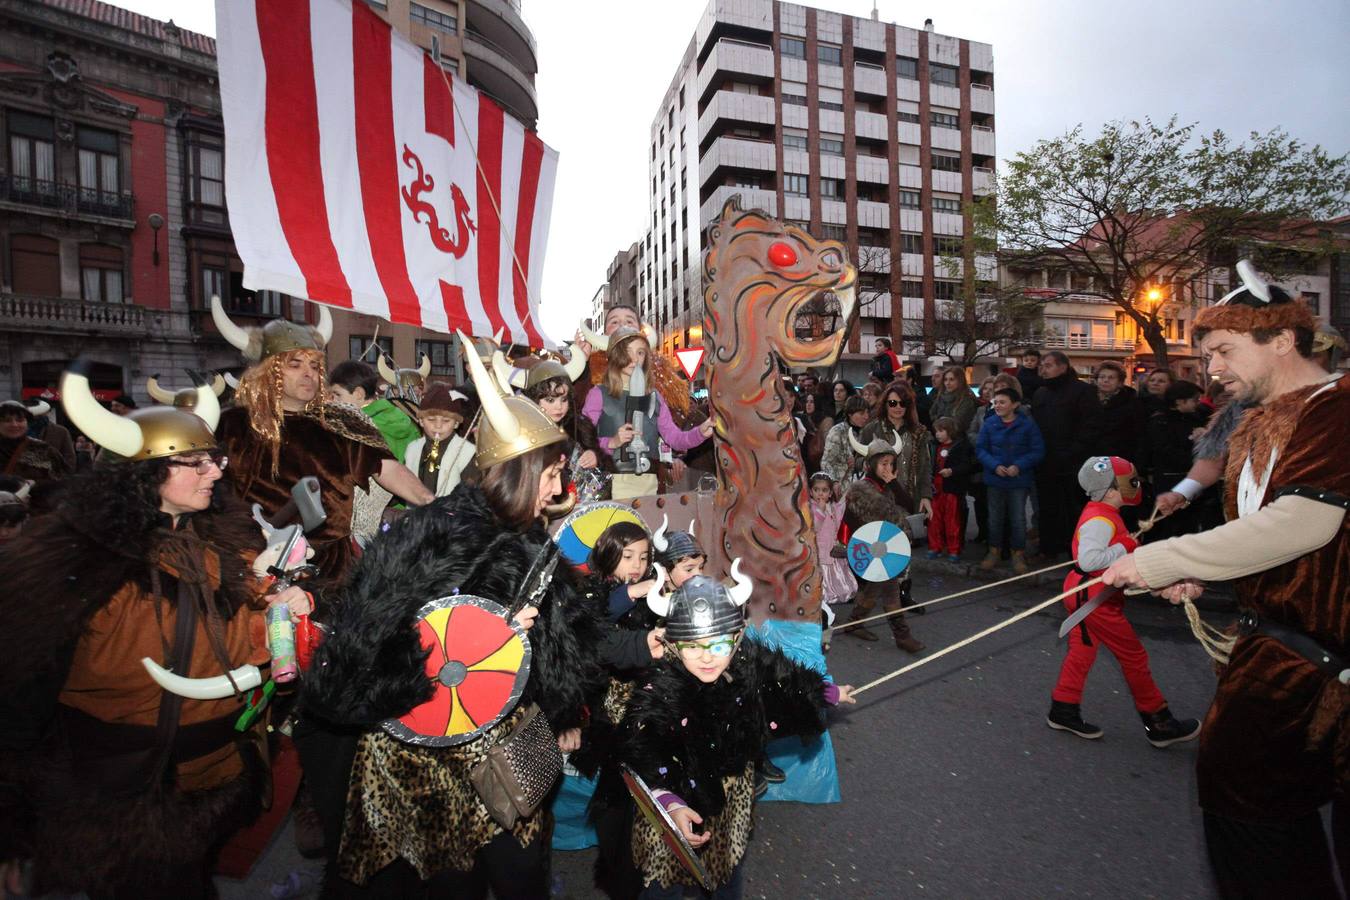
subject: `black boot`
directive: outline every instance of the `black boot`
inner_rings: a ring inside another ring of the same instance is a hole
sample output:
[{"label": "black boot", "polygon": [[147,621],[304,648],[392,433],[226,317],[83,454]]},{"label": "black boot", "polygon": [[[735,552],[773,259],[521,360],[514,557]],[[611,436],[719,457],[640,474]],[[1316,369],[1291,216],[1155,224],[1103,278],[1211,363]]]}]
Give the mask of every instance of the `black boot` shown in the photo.
[{"label": "black boot", "polygon": [[907,578],[899,585],[899,594],[900,606],[914,615],[922,615],[926,614],[926,607],[912,608],[914,603],[912,596],[912,580]]},{"label": "black boot", "polygon": [[1154,747],[1164,748],[1176,743],[1193,740],[1200,734],[1201,724],[1197,719],[1178,720],[1170,712],[1169,708],[1165,706],[1154,713],[1139,713],[1145,726],[1146,737]]},{"label": "black boot", "polygon": [[1103,731],[1097,726],[1083,721],[1079,705],[1075,704],[1052,700],[1052,705],[1046,721],[1052,729],[1068,731],[1084,739],[1094,740],[1102,737]]},{"label": "black boot", "polygon": [[769,758],[763,756],[758,763],[758,770],[766,781],[770,783],[783,783],[786,779],[786,774],[781,768],[776,766]]}]

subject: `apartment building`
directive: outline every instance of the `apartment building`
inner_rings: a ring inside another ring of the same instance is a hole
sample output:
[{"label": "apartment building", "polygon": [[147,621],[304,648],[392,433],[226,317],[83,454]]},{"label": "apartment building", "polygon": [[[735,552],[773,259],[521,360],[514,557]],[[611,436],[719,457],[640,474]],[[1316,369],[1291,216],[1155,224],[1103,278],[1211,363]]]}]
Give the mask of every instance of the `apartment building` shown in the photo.
[{"label": "apartment building", "polygon": [[[739,194],[745,208],[760,208],[817,236],[842,241],[860,269],[861,318],[846,346],[853,367],[871,355],[873,336],[887,336],[909,356],[929,356],[944,301],[956,297],[962,272],[940,264],[939,256],[961,252],[962,236],[970,231],[968,203],[992,192],[995,145],[993,52],[990,45],[937,33],[931,23],[913,28],[772,0],[710,0],[652,121],[649,163],[650,224],[643,241],[638,293],[644,318],[657,326],[667,351],[700,342],[703,311],[700,266],[702,234],[730,196]],[[992,282],[997,277],[994,259],[979,258],[977,279]]]}]

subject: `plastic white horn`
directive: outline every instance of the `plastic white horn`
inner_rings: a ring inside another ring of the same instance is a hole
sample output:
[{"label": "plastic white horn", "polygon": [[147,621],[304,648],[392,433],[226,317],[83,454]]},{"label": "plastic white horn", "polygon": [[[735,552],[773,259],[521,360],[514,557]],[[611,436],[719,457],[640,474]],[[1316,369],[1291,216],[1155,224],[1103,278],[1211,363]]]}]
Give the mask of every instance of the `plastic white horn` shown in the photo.
[{"label": "plastic white horn", "polygon": [[508,364],[502,351],[498,349],[493,352],[491,359],[492,370],[498,384],[508,391],[512,386],[512,367]]},{"label": "plastic white horn", "polygon": [[211,388],[214,394],[219,398],[223,394],[227,383],[225,379],[220,373],[216,373],[211,384]]},{"label": "plastic white horn", "polygon": [[140,427],[133,419],[116,415],[102,406],[93,395],[85,375],[67,370],[61,377],[60,386],[63,407],[71,422],[93,442],[119,456],[130,459],[142,450],[144,440]]},{"label": "plastic white horn", "polygon": [[570,380],[574,382],[580,378],[587,368],[588,361],[584,354],[583,355],[575,343],[567,345],[570,354],[568,362],[564,366],[566,372]]},{"label": "plastic white horn", "polygon": [[222,304],[218,295],[213,295],[211,299],[211,307],[212,317],[217,329],[223,338],[234,347],[242,352],[247,351],[250,341],[248,333],[231,321]]},{"label": "plastic white horn", "polygon": [[14,494],[18,499],[26,501],[32,489],[34,482],[26,481],[23,484]]},{"label": "plastic white horn", "polygon": [[35,418],[46,416],[51,410],[50,404],[45,401],[40,400],[28,408],[29,413]]},{"label": "plastic white horn", "polygon": [[851,427],[847,431],[848,439],[851,447],[856,454],[865,457],[868,451],[867,446],[860,443],[854,438]]},{"label": "plastic white horn", "polygon": [[753,580],[740,572],[740,557],[732,561],[730,573],[735,583],[728,591],[732,602],[739,606],[744,606],[748,601],[753,590]]},{"label": "plastic white horn", "polygon": [[428,355],[424,352],[422,356],[421,362],[417,370],[424,380],[430,376],[432,367],[431,361]]},{"label": "plastic white horn", "polygon": [[381,378],[387,383],[396,388],[399,384],[397,374],[388,363],[384,354],[380,352],[377,356],[377,370]]},{"label": "plastic white horn", "polygon": [[662,595],[662,590],[667,580],[665,571],[660,564],[655,564],[656,578],[646,597],[646,604],[653,613],[663,618],[669,614],[670,602],[670,597]]},{"label": "plastic white horn", "polygon": [[333,325],[331,313],[327,305],[319,304],[318,321],[314,327],[319,336],[322,346],[326,347],[331,339],[333,330]]},{"label": "plastic white horn", "polygon": [[222,377],[225,384],[229,386],[232,389],[237,389],[239,385],[239,381],[238,377],[231,373],[224,373]]},{"label": "plastic white horn", "polygon": [[579,330],[586,342],[590,343],[595,350],[602,351],[607,351],[609,344],[609,336],[597,334],[589,329],[584,325],[580,325]]},{"label": "plastic white horn", "polygon": [[[520,432],[520,423],[506,406],[500,390],[482,362],[475,353],[464,354],[478,392],[480,404],[492,428],[503,441],[511,441],[516,439]],[[463,346],[473,346],[461,331],[457,331]]]},{"label": "plastic white horn", "polygon": [[151,375],[146,382],[146,389],[150,396],[158,403],[168,405],[172,405],[175,398],[175,394],[160,387],[158,383],[158,375]]},{"label": "plastic white horn", "polygon": [[141,661],[151,678],[164,690],[189,699],[204,700],[224,699],[234,695],[236,686],[240,692],[254,689],[262,685],[261,673],[257,666],[246,664],[231,671],[228,676],[224,674],[207,678],[188,678],[168,671],[148,657],[143,657]]},{"label": "plastic white horn", "polygon": [[195,408],[191,411],[204,421],[208,429],[214,432],[218,424],[221,413],[221,409],[217,394],[210,383],[197,385],[196,390],[197,399]]},{"label": "plastic white horn", "polygon": [[668,526],[668,516],[663,513],[663,520],[661,526],[652,535],[652,544],[658,553],[664,553],[667,549],[668,545],[665,536]]}]

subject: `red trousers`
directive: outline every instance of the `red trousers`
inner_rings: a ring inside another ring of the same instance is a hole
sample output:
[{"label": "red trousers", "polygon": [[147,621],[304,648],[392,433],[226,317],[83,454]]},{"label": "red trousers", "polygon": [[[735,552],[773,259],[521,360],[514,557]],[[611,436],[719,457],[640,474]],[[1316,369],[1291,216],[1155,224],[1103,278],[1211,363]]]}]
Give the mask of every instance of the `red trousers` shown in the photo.
[{"label": "red trousers", "polygon": [[[1154,713],[1166,706],[1166,700],[1152,679],[1146,651],[1123,613],[1124,597],[1119,595],[1104,602],[1068,635],[1068,650],[1052,695],[1053,700],[1080,705],[1086,680],[1097,655],[1098,647],[1104,646],[1116,657],[1139,712]],[[1072,595],[1063,601],[1070,612],[1078,607],[1077,595]],[[1082,636],[1086,627],[1088,641]]]},{"label": "red trousers", "polygon": [[928,543],[931,550],[950,555],[960,555],[963,547],[963,531],[964,519],[962,507],[964,495],[942,492],[938,491],[932,498],[932,514],[927,525]]}]

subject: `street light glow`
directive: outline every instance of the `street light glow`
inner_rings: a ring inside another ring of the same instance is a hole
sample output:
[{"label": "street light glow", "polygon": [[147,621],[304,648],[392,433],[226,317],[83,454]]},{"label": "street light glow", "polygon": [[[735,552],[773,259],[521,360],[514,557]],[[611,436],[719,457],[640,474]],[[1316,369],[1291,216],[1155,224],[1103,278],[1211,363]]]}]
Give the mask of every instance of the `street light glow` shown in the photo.
[{"label": "street light glow", "polygon": [[1162,295],[1160,290],[1156,288],[1150,288],[1147,293],[1147,299],[1152,302],[1158,302],[1161,298]]}]

